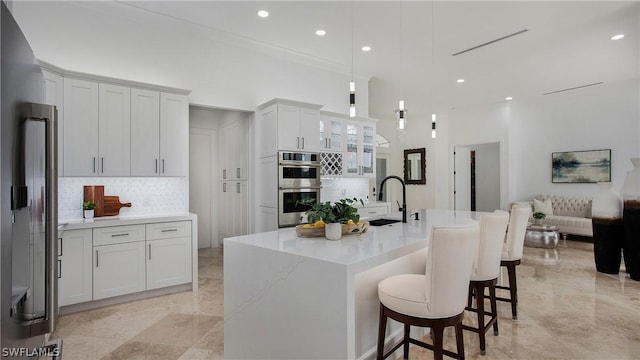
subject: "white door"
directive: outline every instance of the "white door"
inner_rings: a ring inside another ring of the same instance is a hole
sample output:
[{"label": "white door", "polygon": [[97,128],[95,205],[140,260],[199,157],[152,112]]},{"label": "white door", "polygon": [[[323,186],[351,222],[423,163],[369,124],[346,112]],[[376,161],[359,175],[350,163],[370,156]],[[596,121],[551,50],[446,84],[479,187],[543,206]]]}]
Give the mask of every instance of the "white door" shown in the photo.
[{"label": "white door", "polygon": [[176,238],[162,239],[147,241],[146,270],[147,277],[146,288],[148,290],[187,283],[191,282],[192,272],[191,266],[192,264],[191,258],[192,254],[191,247],[191,237],[180,237]]},{"label": "white door", "polygon": [[190,212],[194,213],[198,215],[198,248],[219,247],[217,223],[217,206],[218,202],[215,182],[215,169],[217,169],[217,161],[215,151],[217,147],[216,141],[217,137],[215,130],[201,129],[190,129],[189,142],[189,167],[190,171],[189,178],[189,197]]},{"label": "white door", "polygon": [[300,144],[300,148],[306,151],[320,151],[321,138],[320,131],[320,122],[321,120],[319,110],[311,109],[304,109],[300,109],[300,136],[301,140]]},{"label": "white door", "polygon": [[58,299],[59,307],[92,300],[92,233],[92,229],[80,229],[78,230],[68,230],[63,232],[62,236],[59,240],[58,275]]},{"label": "white door", "polygon": [[471,203],[470,199],[471,193],[470,189],[471,185],[470,156],[470,148],[457,146],[454,149],[454,210],[470,210]]},{"label": "white door", "polygon": [[110,176],[130,176],[130,152],[131,146],[130,127],[130,103],[131,99],[130,88],[120,86],[104,84],[99,84],[99,161],[98,165],[99,169],[99,175]]},{"label": "white door", "polygon": [[70,78],[64,78],[64,100],[65,118],[63,150],[64,156],[64,176],[97,176],[98,146],[98,83]]},{"label": "white door", "polygon": [[128,243],[99,246],[93,248],[94,252],[93,283],[93,299],[95,300],[137,292],[145,290],[146,285],[145,242],[142,241]]},{"label": "white door", "polygon": [[297,150],[301,148],[300,129],[300,108],[288,105],[278,104],[278,123],[277,127],[278,137],[277,135],[278,143],[278,150]]}]

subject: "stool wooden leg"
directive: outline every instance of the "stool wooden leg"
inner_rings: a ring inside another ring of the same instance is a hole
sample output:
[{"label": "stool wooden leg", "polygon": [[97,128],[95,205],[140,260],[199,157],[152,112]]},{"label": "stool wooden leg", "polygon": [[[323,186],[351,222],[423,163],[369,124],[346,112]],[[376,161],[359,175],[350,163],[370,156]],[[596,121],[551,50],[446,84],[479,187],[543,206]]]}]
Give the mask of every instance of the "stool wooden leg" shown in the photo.
[{"label": "stool wooden leg", "polygon": [[498,327],[497,310],[496,292],[495,289],[495,282],[489,286],[489,290],[491,307],[491,311],[494,317],[496,318],[493,324],[494,335],[497,336],[499,333]]},{"label": "stool wooden leg", "polygon": [[518,301],[517,294],[517,285],[516,268],[516,264],[510,264],[507,266],[508,272],[509,284],[511,301],[512,315],[513,319],[517,319],[517,305]]},{"label": "stool wooden leg", "polygon": [[404,338],[403,343],[404,341],[404,347],[403,351],[404,359],[409,359],[409,355],[410,337],[410,325],[406,324],[404,324]]},{"label": "stool wooden leg", "polygon": [[459,359],[464,360],[465,357],[464,352],[463,328],[463,327],[462,322],[459,323],[455,325],[456,338],[456,342],[458,357]]},{"label": "stool wooden leg", "polygon": [[377,356],[377,360],[382,360],[384,355],[384,345],[386,329],[387,317],[382,304],[380,304],[379,326],[378,335]]},{"label": "stool wooden leg", "polygon": [[443,360],[443,338],[444,326],[441,324],[434,324],[433,330],[434,336],[433,346],[434,356],[434,360]]},{"label": "stool wooden leg", "polygon": [[476,296],[477,322],[478,322],[477,326],[478,330],[481,355],[486,355],[486,346],[485,333],[484,329],[485,327],[484,316],[485,316],[484,309],[484,286],[481,284],[474,284],[474,289]]}]

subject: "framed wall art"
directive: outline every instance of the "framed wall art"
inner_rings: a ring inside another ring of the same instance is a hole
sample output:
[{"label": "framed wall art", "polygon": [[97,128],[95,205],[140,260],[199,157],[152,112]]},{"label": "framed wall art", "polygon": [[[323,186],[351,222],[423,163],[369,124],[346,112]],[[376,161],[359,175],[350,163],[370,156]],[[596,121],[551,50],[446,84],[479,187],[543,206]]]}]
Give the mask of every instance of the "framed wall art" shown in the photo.
[{"label": "framed wall art", "polygon": [[576,151],[566,152],[556,152],[552,153],[552,183],[586,183],[611,182],[611,149],[604,149],[602,150]]}]

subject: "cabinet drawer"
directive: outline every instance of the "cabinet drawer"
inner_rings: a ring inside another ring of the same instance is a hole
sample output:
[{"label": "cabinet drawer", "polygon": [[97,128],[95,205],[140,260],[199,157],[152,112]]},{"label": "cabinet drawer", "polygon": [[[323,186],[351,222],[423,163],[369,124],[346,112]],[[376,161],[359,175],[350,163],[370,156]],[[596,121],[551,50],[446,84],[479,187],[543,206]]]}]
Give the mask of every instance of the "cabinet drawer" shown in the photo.
[{"label": "cabinet drawer", "polygon": [[97,246],[132,242],[145,241],[145,225],[128,225],[126,226],[118,226],[99,228],[93,228],[93,246]]},{"label": "cabinet drawer", "polygon": [[364,218],[367,217],[371,217],[373,216],[387,214],[389,209],[385,206],[375,206],[373,207],[365,207],[358,209],[359,214]]},{"label": "cabinet drawer", "polygon": [[165,239],[169,238],[184,237],[191,237],[191,221],[179,221],[177,222],[157,223],[151,224],[147,224],[146,227],[147,240]]}]

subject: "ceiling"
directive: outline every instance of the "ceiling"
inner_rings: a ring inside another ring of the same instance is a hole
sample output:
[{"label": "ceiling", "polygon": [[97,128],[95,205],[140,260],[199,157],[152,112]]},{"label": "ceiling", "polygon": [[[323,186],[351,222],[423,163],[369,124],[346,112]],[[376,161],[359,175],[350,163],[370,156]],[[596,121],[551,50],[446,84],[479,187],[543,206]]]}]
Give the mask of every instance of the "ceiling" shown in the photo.
[{"label": "ceiling", "polygon": [[[281,52],[313,65],[370,78],[370,117],[391,117],[399,99],[404,98],[410,116],[426,116],[433,112],[443,112],[453,108],[505,101],[506,96],[523,99],[564,89],[602,82],[607,83],[640,77],[640,2],[586,1],[464,1],[357,1],[353,2],[331,1],[194,1],[128,1],[108,3],[112,12],[131,17],[142,23],[170,18],[188,23],[193,27],[245,46]],[[459,55],[451,54],[527,29],[523,33]],[[256,13],[262,9],[269,11],[270,17],[260,19]],[[622,40],[612,41],[611,37],[620,33],[626,35]],[[316,29],[324,29],[328,33],[322,37],[315,35]],[[359,49],[365,44],[373,49],[365,53]],[[465,78],[464,83],[456,83],[459,78]],[[90,1],[82,6],[93,6]]]}]

